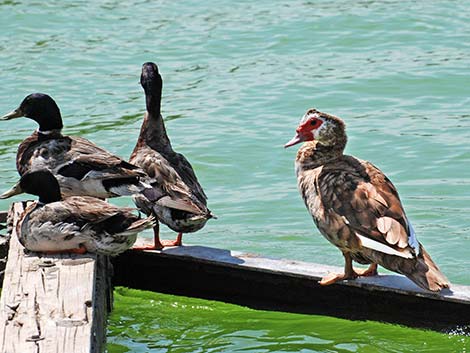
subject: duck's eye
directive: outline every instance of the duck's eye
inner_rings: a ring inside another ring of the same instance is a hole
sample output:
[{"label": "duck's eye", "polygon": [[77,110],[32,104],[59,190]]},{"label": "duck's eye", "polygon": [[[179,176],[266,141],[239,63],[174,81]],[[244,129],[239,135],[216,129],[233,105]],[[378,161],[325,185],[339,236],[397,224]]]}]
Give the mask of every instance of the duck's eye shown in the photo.
[{"label": "duck's eye", "polygon": [[318,119],[315,118],[311,120],[310,124],[311,126],[316,128],[320,126],[321,125],[321,121]]}]

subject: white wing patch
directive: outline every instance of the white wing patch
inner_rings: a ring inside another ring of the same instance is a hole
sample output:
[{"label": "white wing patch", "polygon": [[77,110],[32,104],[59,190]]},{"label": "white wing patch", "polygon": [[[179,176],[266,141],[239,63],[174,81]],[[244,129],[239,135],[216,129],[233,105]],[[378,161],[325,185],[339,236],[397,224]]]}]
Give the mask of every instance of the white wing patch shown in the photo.
[{"label": "white wing patch", "polygon": [[370,249],[378,251],[384,253],[410,259],[414,258],[414,256],[410,251],[406,249],[402,251],[398,251],[395,249],[384,244],[361,235],[357,233],[355,233],[358,238],[360,239],[362,246]]}]

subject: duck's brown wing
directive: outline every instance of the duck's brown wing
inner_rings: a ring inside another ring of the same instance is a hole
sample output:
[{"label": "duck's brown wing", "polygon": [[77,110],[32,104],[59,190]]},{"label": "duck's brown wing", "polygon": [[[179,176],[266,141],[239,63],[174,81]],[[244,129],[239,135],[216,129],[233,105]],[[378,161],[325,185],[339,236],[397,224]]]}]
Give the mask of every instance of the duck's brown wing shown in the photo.
[{"label": "duck's brown wing", "polygon": [[186,185],[190,188],[194,196],[198,198],[200,202],[202,202],[205,206],[207,203],[207,196],[204,191],[199,182],[191,165],[185,157],[185,156],[179,153],[175,153],[175,155],[171,161],[172,165],[181,177]]},{"label": "duck's brown wing", "polygon": [[178,209],[197,214],[204,214],[208,212],[204,202],[202,202],[195,195],[195,191],[190,186],[186,184],[177,171],[166,158],[159,153],[150,148],[146,147],[141,149],[137,152],[132,154],[130,162],[142,168],[153,181],[152,185],[161,190],[164,196],[159,201],[162,206]]},{"label": "duck's brown wing", "polygon": [[[61,136],[53,139],[45,139],[41,140],[36,132],[21,143],[18,149],[17,156],[17,169],[21,176],[31,169],[38,165],[42,168],[46,165],[50,169],[57,169],[58,174],[68,177],[73,177],[80,181],[87,173],[94,170],[102,172],[104,178],[119,177],[117,178],[144,176],[143,171],[118,157],[97,146],[88,140],[78,137]],[[39,163],[34,159],[42,161]]]},{"label": "duck's brown wing", "polygon": [[115,178],[120,179],[137,179],[145,176],[145,173],[139,168],[117,157],[110,154],[90,154],[88,155],[79,155],[61,166],[57,171],[57,173],[65,177],[72,177],[78,180],[82,180],[89,172],[95,172],[93,178],[102,180]]},{"label": "duck's brown wing", "polygon": [[86,227],[93,230],[97,233],[117,234],[126,230],[131,224],[139,219],[138,215],[133,214],[131,208],[120,208],[98,199],[92,197],[82,196],[71,196],[60,202],[53,203],[46,205],[43,209],[48,209],[51,211],[47,213],[43,213],[44,221],[51,221],[54,223],[64,222],[65,223],[73,223],[81,228]]},{"label": "duck's brown wing", "polygon": [[320,191],[322,202],[327,212],[334,212],[341,217],[344,222],[359,238],[363,246],[395,255],[411,258],[414,253],[420,250],[414,233],[407,219],[397,192],[391,181],[377,168],[368,162],[358,160],[352,157],[346,156],[341,160],[332,164],[324,166],[317,179],[317,187]]}]

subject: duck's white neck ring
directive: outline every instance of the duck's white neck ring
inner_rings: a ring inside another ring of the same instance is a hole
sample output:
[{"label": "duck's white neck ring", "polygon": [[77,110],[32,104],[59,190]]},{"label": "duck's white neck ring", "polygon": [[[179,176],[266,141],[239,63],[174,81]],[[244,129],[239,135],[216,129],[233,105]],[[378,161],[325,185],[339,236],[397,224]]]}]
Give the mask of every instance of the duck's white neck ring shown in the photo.
[{"label": "duck's white neck ring", "polygon": [[46,136],[48,135],[52,135],[50,134],[56,133],[61,131],[61,129],[57,129],[42,131],[38,128],[37,131],[39,134],[46,135]]}]

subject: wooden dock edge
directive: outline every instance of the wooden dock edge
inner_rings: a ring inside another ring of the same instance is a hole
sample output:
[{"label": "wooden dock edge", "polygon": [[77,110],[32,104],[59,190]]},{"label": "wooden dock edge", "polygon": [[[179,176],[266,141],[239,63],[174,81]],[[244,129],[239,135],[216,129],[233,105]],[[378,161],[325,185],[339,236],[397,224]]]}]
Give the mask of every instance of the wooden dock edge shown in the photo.
[{"label": "wooden dock edge", "polygon": [[[356,320],[371,320],[402,324],[408,326],[462,334],[470,334],[470,286],[452,285],[451,290],[439,294],[427,292],[419,288],[406,278],[399,275],[384,275],[343,282],[325,287],[319,285],[318,280],[328,272],[340,272],[341,268],[297,261],[265,258],[252,254],[200,246],[184,246],[177,248],[168,248],[161,251],[127,252],[114,259],[114,284],[134,288],[216,300],[248,306],[252,308],[310,314],[318,314]],[[55,275],[47,275],[47,268],[57,266],[81,266],[83,261],[94,261],[97,284],[93,290],[107,295],[99,295],[100,301],[94,299],[92,307],[98,320],[92,320],[96,326],[89,331],[96,342],[89,345],[99,347],[99,342],[104,343],[104,324],[107,317],[102,308],[109,308],[112,303],[110,288],[110,264],[99,265],[99,258],[87,255],[82,257],[76,256],[65,261],[62,257],[37,257],[36,261],[46,261],[46,265],[41,268],[42,277],[48,280]],[[12,299],[9,289],[5,288],[0,303],[4,322],[5,310],[15,306],[21,296]],[[6,338],[3,326],[0,331]],[[139,242],[149,241],[140,237]],[[33,258],[30,253],[25,259]],[[56,261],[51,267],[49,261]],[[98,348],[91,352],[100,352]],[[15,312],[13,319],[18,319]]]},{"label": "wooden dock edge", "polygon": [[430,329],[445,332],[459,332],[463,334],[470,332],[470,287],[466,286],[453,285],[451,289],[439,294],[424,291],[402,275],[383,275],[338,283],[330,286],[320,286],[317,281],[328,272],[341,272],[341,268],[297,261],[264,258],[254,254],[196,246],[185,246],[177,248],[167,248],[161,251],[126,252],[113,260],[115,274],[114,278],[115,284],[133,288],[216,300],[243,305],[258,309],[325,315],[355,320],[371,320],[402,324],[407,326]]},{"label": "wooden dock edge", "polygon": [[[12,229],[8,257],[0,302],[0,353],[20,352],[25,353],[41,352],[56,353],[101,353],[105,347],[107,311],[112,302],[110,289],[111,265],[107,257],[90,254],[82,255],[42,255],[35,253],[27,253],[18,240],[14,226]],[[13,226],[26,205],[22,203],[14,203],[13,208]]]}]

